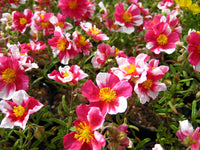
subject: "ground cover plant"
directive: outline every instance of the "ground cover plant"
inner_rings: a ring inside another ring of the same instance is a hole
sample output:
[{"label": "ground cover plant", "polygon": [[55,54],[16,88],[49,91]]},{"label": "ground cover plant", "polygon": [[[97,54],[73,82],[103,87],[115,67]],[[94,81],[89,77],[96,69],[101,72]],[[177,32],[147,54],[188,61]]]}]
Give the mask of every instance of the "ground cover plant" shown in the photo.
[{"label": "ground cover plant", "polygon": [[0,149],[7,150],[11,149],[16,150],[20,149],[27,150],[107,150],[124,150],[128,149],[137,150],[143,149],[148,150],[200,150],[200,107],[200,23],[200,3],[196,0],[164,0],[160,1],[130,0],[56,0],[0,0],[0,122]]}]

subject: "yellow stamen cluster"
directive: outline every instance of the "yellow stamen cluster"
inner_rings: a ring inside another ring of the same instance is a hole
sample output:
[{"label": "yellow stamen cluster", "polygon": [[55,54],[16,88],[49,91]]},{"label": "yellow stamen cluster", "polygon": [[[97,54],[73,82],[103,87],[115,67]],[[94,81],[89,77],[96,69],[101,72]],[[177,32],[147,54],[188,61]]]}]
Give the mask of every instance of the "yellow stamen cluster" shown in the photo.
[{"label": "yellow stamen cluster", "polygon": [[77,8],[78,5],[76,0],[70,0],[68,4],[70,9],[72,9],[72,10]]},{"label": "yellow stamen cluster", "polygon": [[124,67],[125,73],[127,75],[128,75],[136,73],[136,65],[133,63],[128,66]]},{"label": "yellow stamen cluster", "polygon": [[92,139],[93,141],[94,135],[94,133],[91,129],[86,123],[84,120],[82,123],[81,121],[77,127],[75,127],[75,132],[76,132],[74,136],[74,138],[75,138],[80,142],[82,142],[82,144],[86,142],[87,143],[89,143]]},{"label": "yellow stamen cluster", "polygon": [[12,68],[9,68],[5,69],[2,73],[1,78],[2,78],[4,82],[11,83],[15,81],[16,73]]},{"label": "yellow stamen cluster", "polygon": [[151,86],[152,88],[153,83],[151,79],[148,79],[142,83],[143,88],[149,90],[150,90]]},{"label": "yellow stamen cluster", "polygon": [[17,117],[22,117],[24,115],[25,109],[23,106],[19,105],[20,106],[14,106],[13,110],[13,114]]},{"label": "yellow stamen cluster", "polygon": [[81,35],[79,38],[79,43],[81,46],[85,46],[87,43],[86,38],[85,37]]},{"label": "yellow stamen cluster", "polygon": [[160,34],[157,39],[156,39],[159,45],[163,45],[167,44],[168,40],[168,37],[164,34]]},{"label": "yellow stamen cluster", "polygon": [[57,46],[60,51],[64,51],[66,47],[66,40],[64,39],[59,39],[57,43]]},{"label": "yellow stamen cluster", "polygon": [[93,34],[97,35],[98,33],[99,35],[100,30],[95,27],[91,27],[90,30],[92,33]]},{"label": "yellow stamen cluster", "polygon": [[116,97],[116,91],[115,91],[109,87],[104,87],[106,88],[102,88],[99,93],[99,98],[104,101],[109,103],[110,102],[114,101],[114,100]]},{"label": "yellow stamen cluster", "polygon": [[27,23],[27,19],[25,18],[20,18],[20,23],[22,26],[26,24]]},{"label": "yellow stamen cluster", "polygon": [[68,71],[64,71],[66,72],[61,76],[65,77],[68,77],[69,75]]},{"label": "yellow stamen cluster", "polygon": [[125,12],[122,17],[126,23],[129,22],[133,21],[132,20],[132,14],[128,12]]}]

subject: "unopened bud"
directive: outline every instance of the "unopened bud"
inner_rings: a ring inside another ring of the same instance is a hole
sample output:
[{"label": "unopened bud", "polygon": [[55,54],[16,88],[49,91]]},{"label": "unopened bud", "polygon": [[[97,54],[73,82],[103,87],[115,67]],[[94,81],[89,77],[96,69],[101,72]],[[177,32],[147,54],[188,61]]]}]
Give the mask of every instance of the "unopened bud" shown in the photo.
[{"label": "unopened bud", "polygon": [[180,63],[184,60],[185,57],[182,55],[181,55],[177,58],[177,62]]},{"label": "unopened bud", "polygon": [[196,94],[196,97],[197,99],[200,98],[200,92],[199,90]]}]

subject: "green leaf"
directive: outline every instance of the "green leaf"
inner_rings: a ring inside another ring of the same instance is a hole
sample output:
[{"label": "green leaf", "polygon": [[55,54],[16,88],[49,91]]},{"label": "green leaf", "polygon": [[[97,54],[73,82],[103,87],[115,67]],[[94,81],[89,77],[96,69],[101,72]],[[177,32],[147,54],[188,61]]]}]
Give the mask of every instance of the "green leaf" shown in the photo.
[{"label": "green leaf", "polygon": [[140,149],[144,147],[144,145],[150,141],[152,140],[149,138],[145,138],[145,139],[141,141],[137,144],[136,149]]},{"label": "green leaf", "polygon": [[14,131],[18,136],[19,134],[19,138],[20,137],[26,138],[26,137],[23,132],[15,130]]},{"label": "green leaf", "polygon": [[139,128],[133,125],[128,125],[128,127],[133,129],[139,132]]},{"label": "green leaf", "polygon": [[195,121],[196,117],[196,112],[197,114],[196,109],[196,102],[195,99],[192,103],[192,112],[191,116],[193,121]]},{"label": "green leaf", "polygon": [[50,118],[49,120],[57,123],[61,125],[66,126],[67,124],[63,121],[59,119],[54,118]]},{"label": "green leaf", "polygon": [[67,106],[65,96],[64,94],[62,97],[62,104],[64,111],[68,114],[70,110]]}]

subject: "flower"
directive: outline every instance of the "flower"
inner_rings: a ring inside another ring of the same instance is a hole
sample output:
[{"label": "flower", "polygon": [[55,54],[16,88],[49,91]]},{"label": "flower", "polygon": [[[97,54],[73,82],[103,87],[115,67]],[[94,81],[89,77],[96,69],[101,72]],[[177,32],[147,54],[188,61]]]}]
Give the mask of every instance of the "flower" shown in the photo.
[{"label": "flower", "polygon": [[160,54],[160,52],[167,52],[165,53],[170,54],[174,52],[176,48],[176,47],[175,43],[179,41],[180,41],[179,36],[179,34],[175,32],[172,32],[170,27],[168,23],[161,22],[161,23],[155,25],[152,30],[147,31],[145,35],[145,40],[147,43],[146,47],[156,54]]},{"label": "flower", "polygon": [[121,124],[118,128],[113,124],[109,125],[108,131],[108,135],[110,138],[111,139],[108,144],[108,148],[112,150],[112,149],[116,149],[117,146],[119,148],[116,150],[125,150],[125,146],[127,148],[132,148],[133,143],[132,142],[127,135],[128,134],[129,134],[128,130],[126,129],[128,129],[128,125],[124,123],[125,124]]},{"label": "flower", "polygon": [[200,38],[200,33],[195,32],[191,32],[188,36],[187,38],[189,45],[188,43],[188,47],[187,51],[190,53],[189,58],[189,63],[193,65],[196,71],[200,72],[200,42],[199,44]]},{"label": "flower", "polygon": [[78,105],[76,109],[76,113],[78,117],[78,119],[73,122],[73,126],[75,127],[75,131],[64,136],[63,139],[63,144],[65,149],[68,150],[88,150],[90,149],[101,150],[102,147],[105,146],[106,143],[104,137],[97,131],[96,130],[100,128],[102,125],[104,121],[104,118],[100,111],[98,107],[91,107],[87,105]]},{"label": "flower", "polygon": [[199,130],[200,132],[200,127],[197,127],[195,131],[194,130],[192,124],[187,120],[182,120],[184,121],[179,121],[179,125],[180,127],[178,131],[177,130],[176,135],[180,140],[180,142],[187,146],[191,146],[191,150],[199,150],[200,148],[200,137]]},{"label": "flower", "polygon": [[79,66],[75,65],[70,66],[72,67],[69,66],[59,67],[59,72],[56,70],[53,71],[49,74],[48,75],[49,78],[57,81],[63,83],[70,83],[74,84],[78,81],[82,79],[87,77],[88,75],[81,70]]},{"label": "flower", "polygon": [[66,17],[59,13],[57,13],[57,16],[52,16],[49,21],[53,24],[53,25],[58,26],[64,31],[67,31],[73,28],[73,26],[69,23],[65,21],[66,19]]},{"label": "flower", "polygon": [[174,3],[174,0],[163,0],[159,2],[157,6],[159,9],[166,9],[172,7]]},{"label": "flower", "polygon": [[12,28],[17,30],[21,32],[22,33],[24,33],[27,27],[31,26],[32,22],[33,12],[29,9],[25,9],[22,15],[21,13],[17,11],[13,11],[12,13],[12,17],[13,21]]},{"label": "flower", "polygon": [[43,35],[46,36],[54,33],[54,25],[50,22],[50,18],[55,15],[52,13],[47,13],[44,11],[37,11],[39,12],[35,12],[33,19],[33,21],[34,21],[32,26],[33,30],[32,28],[33,32],[35,30],[41,30],[43,31]]},{"label": "flower", "polygon": [[98,87],[90,80],[86,81],[83,85],[81,89],[81,93],[91,102],[90,104],[91,106],[100,107],[101,111],[104,116],[108,113],[110,114],[114,114],[121,113],[125,111],[127,107],[127,98],[131,96],[132,94],[132,88],[128,81],[120,81],[118,77],[115,75],[108,73],[98,73],[96,77],[96,82],[98,86]]},{"label": "flower", "polygon": [[67,17],[69,17],[73,19],[76,18],[74,19],[79,19],[84,16],[84,15],[87,11],[87,10],[89,3],[87,0],[59,0],[59,2],[58,6],[61,10],[62,14]]},{"label": "flower", "polygon": [[[169,68],[166,66],[160,66],[160,67],[153,68],[155,67],[149,67],[149,69],[148,70],[143,72],[140,77],[136,82],[134,89],[135,92],[139,98],[141,103],[143,104],[150,101],[150,97],[154,99],[157,97],[159,92],[161,91],[165,91],[167,88],[165,84],[158,81],[160,79],[164,77],[164,73],[166,73],[167,72]],[[155,64],[157,63],[153,63],[151,64]]]},{"label": "flower", "polygon": [[122,26],[121,28],[121,32],[124,32],[130,34],[133,32],[134,32],[135,28],[132,26],[134,25],[138,26],[142,24],[143,22],[143,18],[140,14],[141,11],[140,10],[135,4],[131,4],[131,6],[126,10],[128,11],[125,11],[122,3],[120,3],[122,2],[118,3],[115,10],[115,15],[114,13],[116,23]]},{"label": "flower", "polygon": [[59,55],[59,59],[62,64],[68,64],[70,58],[71,59],[72,59],[76,57],[76,56],[79,52],[75,46],[74,42],[73,44],[69,37],[71,35],[68,33],[64,34],[61,28],[60,27],[56,27],[56,28],[54,32],[54,37],[50,39],[48,39],[48,44],[51,46],[54,57],[55,56]]},{"label": "flower", "polygon": [[13,95],[15,91],[22,90],[26,90],[28,89],[28,85],[29,81],[28,76],[24,75],[25,71],[21,69],[19,63],[17,59],[13,57],[10,57],[2,56],[0,60],[0,98],[5,99],[10,99]]},{"label": "flower", "polygon": [[10,4],[12,8],[18,8],[16,7],[20,4],[25,4],[26,0],[9,0],[6,2]]},{"label": "flower", "polygon": [[74,42],[79,52],[80,51],[81,52],[82,50],[84,54],[89,55],[90,51],[89,51],[92,47],[92,43],[89,42],[89,39],[85,39],[87,38],[85,37],[79,33],[77,32],[79,31],[74,31],[73,36],[72,34]]},{"label": "flower", "polygon": [[105,40],[109,40],[109,38],[106,34],[102,34],[102,31],[100,29],[96,28],[95,24],[94,27],[90,22],[86,22],[85,24],[85,22],[81,22],[80,25],[83,30],[90,36],[92,36],[93,39],[97,41]]},{"label": "flower", "polygon": [[8,101],[4,100],[0,101],[0,109],[2,112],[2,113],[6,114],[6,115],[2,121],[0,127],[3,128],[13,128],[14,126],[18,126],[22,128],[23,129],[25,129],[25,127],[30,115],[35,112],[36,112],[44,106],[33,97],[29,97],[27,93],[23,90],[18,90],[20,91],[15,92],[12,98],[12,101]]},{"label": "flower", "polygon": [[163,150],[162,146],[160,144],[156,144],[155,143],[154,148],[151,149],[153,150]]},{"label": "flower", "polygon": [[91,61],[94,68],[99,68],[105,63],[106,59],[110,58],[108,57],[110,56],[114,56],[116,52],[114,45],[113,47],[110,47],[110,45],[103,43],[102,43],[97,46],[97,50],[94,55],[94,56]]}]

